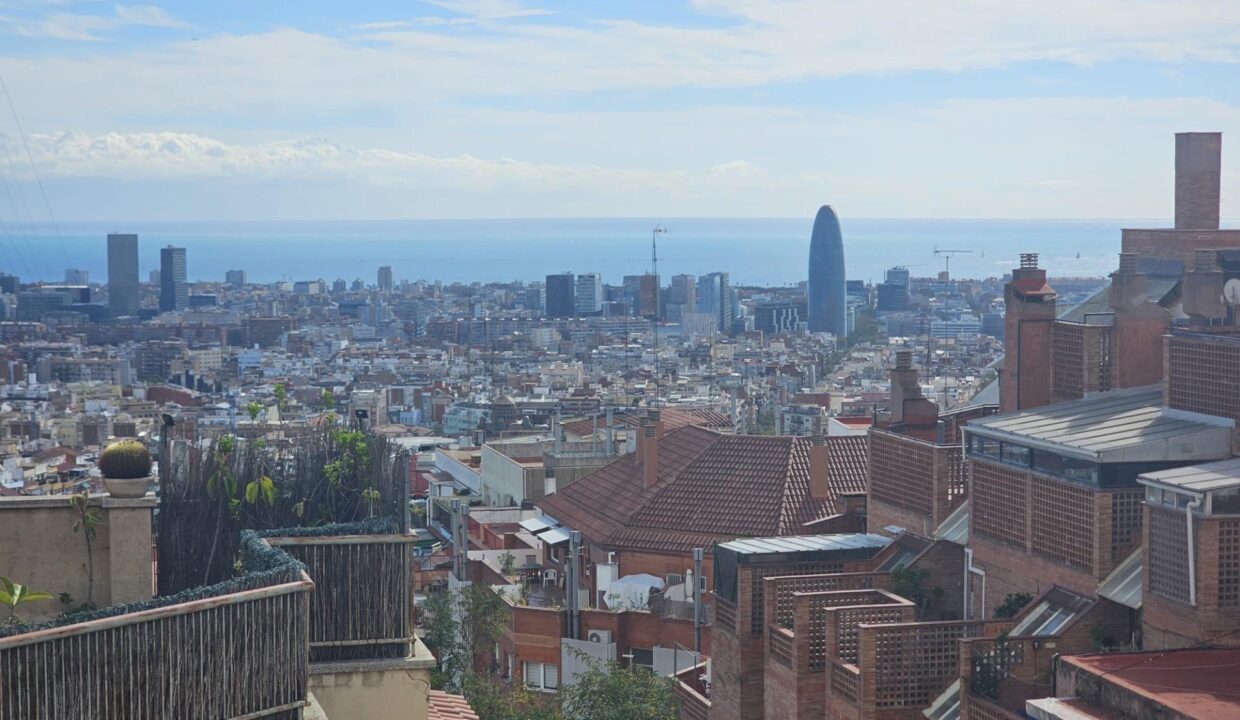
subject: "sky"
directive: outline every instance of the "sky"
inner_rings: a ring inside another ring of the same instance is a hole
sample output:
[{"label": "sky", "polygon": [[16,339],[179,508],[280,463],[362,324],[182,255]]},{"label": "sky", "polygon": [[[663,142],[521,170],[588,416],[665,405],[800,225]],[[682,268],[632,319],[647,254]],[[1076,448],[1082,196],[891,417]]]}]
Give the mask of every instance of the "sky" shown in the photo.
[{"label": "sky", "polygon": [[65,0],[0,0],[0,179],[0,219],[126,220],[585,217],[808,217],[828,202],[844,217],[919,218],[1164,218],[1171,215],[1173,132],[1195,130],[1224,131],[1223,215],[1240,217],[1240,165],[1228,150],[1240,135],[1240,3],[1215,0],[384,0],[220,0],[153,5]]}]

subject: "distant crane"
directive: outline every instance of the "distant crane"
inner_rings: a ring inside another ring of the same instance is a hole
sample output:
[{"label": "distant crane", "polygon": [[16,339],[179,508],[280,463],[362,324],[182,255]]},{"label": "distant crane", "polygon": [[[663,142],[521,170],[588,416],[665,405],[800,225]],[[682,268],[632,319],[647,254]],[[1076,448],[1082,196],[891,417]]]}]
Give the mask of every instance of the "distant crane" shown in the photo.
[{"label": "distant crane", "polygon": [[945,274],[950,281],[950,259],[956,255],[965,254],[972,254],[976,251],[957,249],[941,249],[936,246],[933,252],[936,257],[943,257],[945,262]]}]

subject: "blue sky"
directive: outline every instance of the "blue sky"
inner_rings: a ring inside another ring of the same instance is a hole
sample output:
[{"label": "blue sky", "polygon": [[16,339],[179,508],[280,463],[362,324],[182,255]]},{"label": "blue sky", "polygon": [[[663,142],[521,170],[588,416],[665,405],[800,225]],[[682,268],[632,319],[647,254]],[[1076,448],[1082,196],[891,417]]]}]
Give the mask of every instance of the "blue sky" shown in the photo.
[{"label": "blue sky", "polygon": [[68,219],[258,219],[621,216],[809,216],[826,201],[853,217],[1164,217],[1170,214],[1172,133],[1188,129],[1225,132],[1224,215],[1240,216],[1240,163],[1229,163],[1228,142],[1240,140],[1240,4],[1210,0],[643,0],[637,1],[437,0],[433,2],[167,2],[157,5],[58,0],[0,0],[0,69],[26,137],[0,104],[0,171],[10,184],[0,196],[0,217],[38,219],[42,201],[25,153],[29,147],[56,216]]}]

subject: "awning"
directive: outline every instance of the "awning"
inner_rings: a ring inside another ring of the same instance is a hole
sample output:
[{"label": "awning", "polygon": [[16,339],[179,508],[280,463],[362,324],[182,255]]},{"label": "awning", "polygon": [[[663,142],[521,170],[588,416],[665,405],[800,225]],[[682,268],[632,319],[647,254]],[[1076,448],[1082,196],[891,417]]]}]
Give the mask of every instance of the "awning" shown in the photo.
[{"label": "awning", "polygon": [[570,538],[570,533],[564,528],[560,527],[556,527],[543,532],[537,537],[549,546],[553,546],[569,542]]},{"label": "awning", "polygon": [[1098,595],[1112,601],[1134,609],[1141,609],[1142,603],[1143,559],[1142,554],[1142,549],[1138,548],[1127,558],[1116,567],[1099,585],[1097,591]]},{"label": "awning", "polygon": [[533,534],[537,534],[556,527],[556,523],[543,516],[539,516],[523,520],[518,523],[521,528]]},{"label": "awning", "polygon": [[943,540],[966,546],[969,536],[969,526],[970,508],[969,501],[965,500],[962,504],[955,509],[940,525],[934,532],[934,539]]}]

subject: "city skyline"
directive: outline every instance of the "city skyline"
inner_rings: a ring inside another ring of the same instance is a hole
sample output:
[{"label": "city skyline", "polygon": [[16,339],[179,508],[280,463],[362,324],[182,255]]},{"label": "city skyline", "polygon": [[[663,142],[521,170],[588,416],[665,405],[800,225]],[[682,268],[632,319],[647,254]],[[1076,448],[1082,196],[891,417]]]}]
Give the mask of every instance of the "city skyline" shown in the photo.
[{"label": "city skyline", "polygon": [[[62,6],[20,0],[0,14],[0,70],[25,135],[9,117],[0,122],[5,146],[17,161],[29,150],[57,219],[98,219],[716,216],[800,217],[826,199],[851,217],[1169,217],[1166,134],[1182,128],[1184,118],[1228,133],[1240,129],[1235,63],[1240,56],[1240,7],[1208,2],[1101,3],[939,8],[929,33],[915,12],[867,5],[746,0],[614,4],[592,8],[560,1],[450,0],[409,4],[369,3],[364,10],[311,1],[296,10],[169,2],[160,5]],[[31,169],[18,162],[20,186],[34,220],[49,220]],[[1237,174],[1224,177],[1223,215],[1240,215],[1234,200]]]}]

